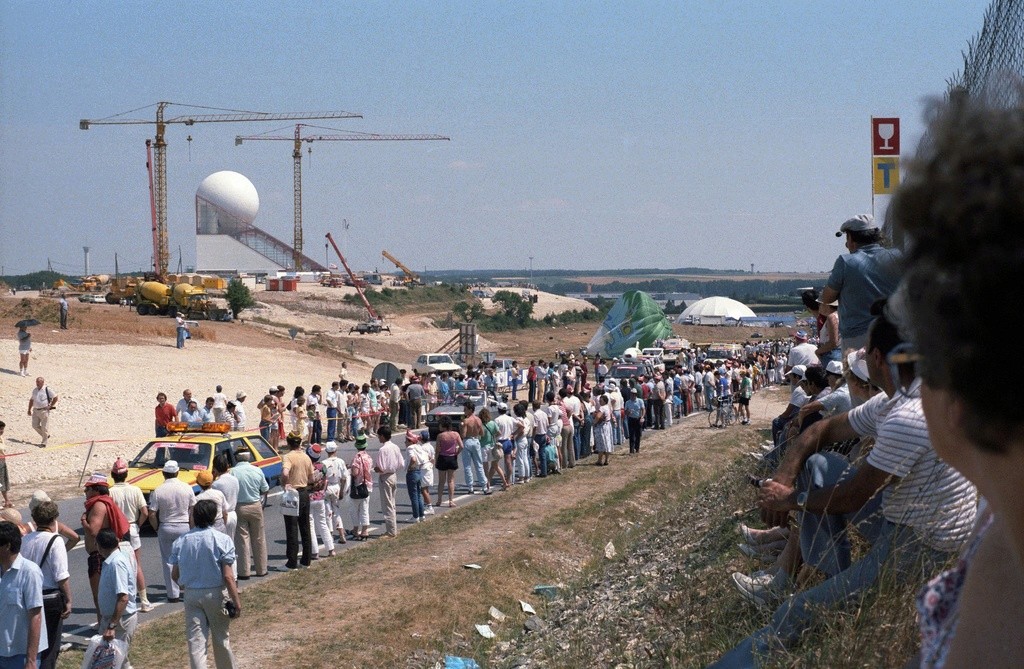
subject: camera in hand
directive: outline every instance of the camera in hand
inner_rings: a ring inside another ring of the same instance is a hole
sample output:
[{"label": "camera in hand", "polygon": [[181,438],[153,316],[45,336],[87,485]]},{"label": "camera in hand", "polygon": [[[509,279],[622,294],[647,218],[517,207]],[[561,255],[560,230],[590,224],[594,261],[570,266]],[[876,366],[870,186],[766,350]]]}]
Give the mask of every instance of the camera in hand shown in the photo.
[{"label": "camera in hand", "polygon": [[223,610],[226,615],[230,618],[236,618],[238,615],[238,609],[234,603],[231,599],[225,599],[223,605]]}]

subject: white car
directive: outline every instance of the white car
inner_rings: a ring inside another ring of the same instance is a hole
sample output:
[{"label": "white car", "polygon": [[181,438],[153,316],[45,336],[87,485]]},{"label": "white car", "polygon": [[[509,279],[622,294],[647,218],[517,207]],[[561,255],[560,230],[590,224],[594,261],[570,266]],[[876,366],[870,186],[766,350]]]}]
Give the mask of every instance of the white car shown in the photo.
[{"label": "white car", "polygon": [[441,353],[426,353],[418,356],[416,360],[411,366],[413,371],[418,374],[440,373],[447,372],[451,375],[465,373],[464,368],[457,364],[449,354]]}]

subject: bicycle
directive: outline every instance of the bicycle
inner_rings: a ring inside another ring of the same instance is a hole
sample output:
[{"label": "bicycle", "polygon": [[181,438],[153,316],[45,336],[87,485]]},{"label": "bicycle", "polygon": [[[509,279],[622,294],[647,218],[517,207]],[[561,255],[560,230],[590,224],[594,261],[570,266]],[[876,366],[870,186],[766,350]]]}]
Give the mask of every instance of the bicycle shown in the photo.
[{"label": "bicycle", "polygon": [[736,415],[734,407],[734,397],[730,395],[714,398],[713,402],[716,408],[714,412],[708,413],[708,421],[710,427],[724,427],[735,424],[736,420]]}]

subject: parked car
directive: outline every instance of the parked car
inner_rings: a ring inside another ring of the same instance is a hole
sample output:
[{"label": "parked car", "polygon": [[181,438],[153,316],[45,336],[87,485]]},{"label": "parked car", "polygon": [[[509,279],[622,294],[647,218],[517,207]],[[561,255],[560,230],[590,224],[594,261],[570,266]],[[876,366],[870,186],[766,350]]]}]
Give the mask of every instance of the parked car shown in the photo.
[{"label": "parked car", "polygon": [[642,349],[640,359],[650,364],[656,372],[664,372],[665,368],[665,364],[663,359],[664,353],[664,349],[659,347],[650,347]]},{"label": "parked car", "polygon": [[498,401],[492,396],[488,396],[484,390],[466,390],[456,394],[451,402],[440,405],[427,413],[425,420],[431,441],[435,440],[440,431],[439,423],[442,417],[446,416],[450,418],[454,429],[459,431],[464,414],[464,405],[467,400],[473,402],[475,406],[476,415],[486,406],[493,417],[497,416]]},{"label": "parked car", "polygon": [[619,381],[627,380],[631,378],[639,378],[642,374],[646,379],[654,375],[654,369],[649,363],[642,361],[637,362],[623,363],[614,364],[609,370],[608,377],[613,378]]},{"label": "parked car", "polygon": [[418,356],[416,360],[411,366],[412,370],[416,373],[422,375],[432,373],[438,373],[447,372],[450,374],[461,374],[465,372],[464,368],[457,364],[448,353],[426,353]]},{"label": "parked car", "polygon": [[199,471],[212,470],[213,458],[219,454],[225,454],[232,467],[236,461],[236,453],[240,448],[250,451],[252,464],[261,469],[271,488],[279,484],[282,471],[281,455],[256,431],[234,432],[218,432],[208,426],[211,431],[192,431],[183,423],[175,426],[176,431],[163,438],[152,440],[130,461],[127,482],[140,488],[147,500],[151,492],[164,480],[162,469],[167,460],[175,460],[180,468],[177,478],[192,486],[195,491],[200,492],[194,480]]},{"label": "parked car", "polygon": [[78,297],[79,301],[84,303],[105,304],[107,303],[105,295],[97,293],[85,293]]}]

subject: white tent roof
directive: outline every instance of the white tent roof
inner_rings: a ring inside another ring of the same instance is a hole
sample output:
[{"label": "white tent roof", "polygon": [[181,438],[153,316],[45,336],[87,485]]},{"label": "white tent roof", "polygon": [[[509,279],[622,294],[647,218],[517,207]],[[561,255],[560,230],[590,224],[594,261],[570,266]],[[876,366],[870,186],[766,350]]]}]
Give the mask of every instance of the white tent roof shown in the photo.
[{"label": "white tent roof", "polygon": [[731,318],[756,317],[755,313],[745,305],[735,300],[719,296],[715,296],[699,300],[683,311],[676,321],[680,323],[684,322],[689,318],[696,319],[712,317],[723,318]]}]

